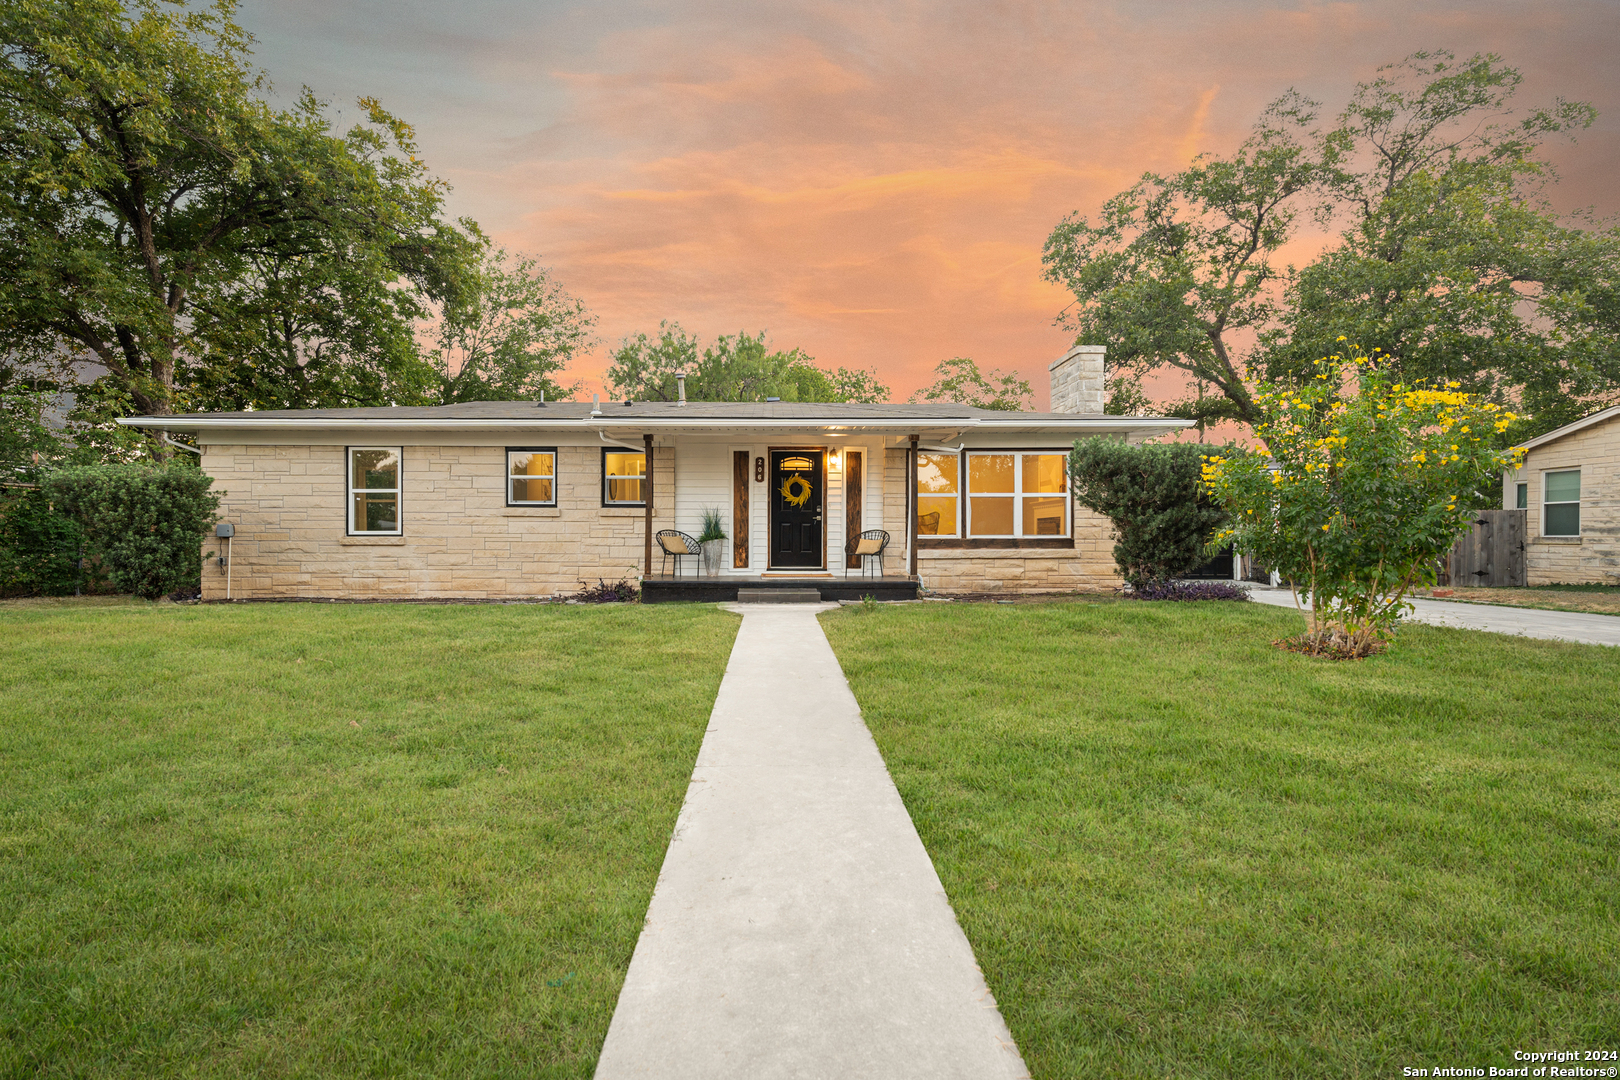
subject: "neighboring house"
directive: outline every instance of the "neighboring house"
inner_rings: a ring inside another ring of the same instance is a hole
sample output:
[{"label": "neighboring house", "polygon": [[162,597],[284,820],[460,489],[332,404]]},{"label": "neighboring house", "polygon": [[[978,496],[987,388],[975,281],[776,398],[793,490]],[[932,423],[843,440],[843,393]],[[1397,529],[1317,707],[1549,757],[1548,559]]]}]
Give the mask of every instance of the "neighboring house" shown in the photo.
[{"label": "neighboring house", "polygon": [[[581,583],[645,575],[648,600],[698,595],[664,580],[658,529],[698,534],[704,508],[720,509],[729,535],[720,578],[702,596],[735,598],[737,587],[799,580],[829,596],[863,595],[863,561],[848,551],[853,536],[877,528],[891,534],[883,559],[885,596],[915,595],[918,584],[943,592],[1063,590],[1117,584],[1108,522],[1074,505],[1067,491],[1066,453],[1076,438],[1107,434],[1136,442],[1186,426],[1182,419],[1103,416],[1103,349],[1082,345],[1051,364],[1053,413],[1010,413],[953,405],[882,405],[786,403],[482,402],[445,406],[273,411],[128,418],[125,424],[194,434],[222,499],[222,518],[234,526],[228,575],[212,562],[204,573],[204,598],[264,598],[525,598],[575,591]],[[687,558],[681,573],[701,572],[696,559]]]},{"label": "neighboring house", "polygon": [[1531,586],[1556,583],[1620,583],[1620,405],[1599,412],[1526,442],[1524,464],[1515,472],[1504,472],[1503,508],[1526,510],[1526,583]]}]

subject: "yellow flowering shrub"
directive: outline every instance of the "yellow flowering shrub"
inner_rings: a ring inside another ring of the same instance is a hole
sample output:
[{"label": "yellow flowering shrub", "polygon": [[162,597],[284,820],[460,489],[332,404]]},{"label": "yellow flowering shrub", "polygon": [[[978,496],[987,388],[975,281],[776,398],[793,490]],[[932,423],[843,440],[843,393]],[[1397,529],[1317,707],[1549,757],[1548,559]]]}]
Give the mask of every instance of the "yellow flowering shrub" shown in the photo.
[{"label": "yellow flowering shrub", "polygon": [[1518,463],[1523,451],[1499,449],[1498,441],[1516,414],[1458,391],[1458,384],[1416,385],[1393,383],[1374,359],[1333,357],[1317,361],[1318,378],[1299,386],[1262,386],[1256,400],[1264,416],[1256,431],[1264,447],[1255,451],[1206,455],[1201,480],[1232,516],[1232,525],[1215,537],[1213,544],[1231,543],[1280,574],[1309,599],[1307,644],[1315,651],[1364,656],[1387,638],[1412,589],[1433,583],[1438,559],[1469,526],[1474,513],[1461,497],[1484,475]]}]

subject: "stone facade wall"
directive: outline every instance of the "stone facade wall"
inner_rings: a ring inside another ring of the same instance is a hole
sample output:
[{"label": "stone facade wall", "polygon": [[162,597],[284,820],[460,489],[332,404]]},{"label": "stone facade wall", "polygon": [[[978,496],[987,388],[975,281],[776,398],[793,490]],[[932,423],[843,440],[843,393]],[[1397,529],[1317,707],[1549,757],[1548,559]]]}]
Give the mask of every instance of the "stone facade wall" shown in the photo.
[{"label": "stone facade wall", "polygon": [[[499,446],[406,445],[402,449],[401,537],[346,536],[345,446],[205,444],[202,465],[223,492],[221,517],[236,526],[230,549],[230,595],[239,598],[522,598],[576,591],[582,582],[638,576],[644,551],[644,512],[638,508],[604,508],[600,505],[601,451],[597,446],[561,446],[558,451],[558,505],[555,509],[505,506],[505,450]],[[658,447],[654,452],[655,529],[670,527],[675,459],[673,448]],[[203,596],[211,600],[226,597],[226,573],[211,561],[203,567]],[[225,544],[210,537],[204,548],[219,551]]]},{"label": "stone facade wall", "polygon": [[[1527,584],[1586,583],[1620,584],[1620,418],[1613,418],[1530,450],[1519,472],[1505,476],[1503,508],[1516,506],[1516,483],[1525,482],[1528,486],[1526,569]],[[1577,537],[1541,537],[1542,521],[1542,472],[1576,468],[1581,470],[1581,535]]]},{"label": "stone facade wall", "polygon": [[1124,584],[1113,560],[1114,531],[1108,520],[1082,507],[1073,507],[1074,549],[927,549],[919,551],[919,576],[927,589],[940,593],[1090,591],[1113,590]]},{"label": "stone facade wall", "polygon": [[1076,345],[1049,366],[1050,394],[1050,412],[1095,415],[1103,415],[1106,393],[1105,346]]}]

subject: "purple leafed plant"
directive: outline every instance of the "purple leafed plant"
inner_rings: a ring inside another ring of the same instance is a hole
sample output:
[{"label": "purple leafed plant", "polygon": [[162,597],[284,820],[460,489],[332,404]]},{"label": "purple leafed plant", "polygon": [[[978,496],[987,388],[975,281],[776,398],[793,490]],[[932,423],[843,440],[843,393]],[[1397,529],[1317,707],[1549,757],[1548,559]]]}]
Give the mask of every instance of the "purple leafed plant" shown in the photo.
[{"label": "purple leafed plant", "polygon": [[636,602],[639,597],[639,589],[626,578],[610,586],[599,578],[598,585],[593,587],[582,581],[582,590],[568,598],[583,603],[599,603]]},{"label": "purple leafed plant", "polygon": [[1218,581],[1192,581],[1170,580],[1138,585],[1124,595],[1131,598],[1146,600],[1192,601],[1218,600],[1247,602],[1250,598],[1246,590],[1230,583]]}]

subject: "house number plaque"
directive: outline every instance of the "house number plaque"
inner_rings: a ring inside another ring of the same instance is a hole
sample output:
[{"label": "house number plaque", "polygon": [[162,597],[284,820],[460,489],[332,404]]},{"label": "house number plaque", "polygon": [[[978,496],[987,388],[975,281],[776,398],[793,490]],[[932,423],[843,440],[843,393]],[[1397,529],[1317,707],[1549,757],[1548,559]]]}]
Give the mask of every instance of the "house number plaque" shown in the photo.
[{"label": "house number plaque", "polygon": [[762,457],[756,457],[754,461],[754,481],[762,483],[765,479],[765,459]]}]

